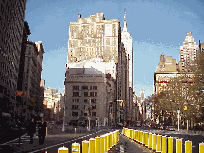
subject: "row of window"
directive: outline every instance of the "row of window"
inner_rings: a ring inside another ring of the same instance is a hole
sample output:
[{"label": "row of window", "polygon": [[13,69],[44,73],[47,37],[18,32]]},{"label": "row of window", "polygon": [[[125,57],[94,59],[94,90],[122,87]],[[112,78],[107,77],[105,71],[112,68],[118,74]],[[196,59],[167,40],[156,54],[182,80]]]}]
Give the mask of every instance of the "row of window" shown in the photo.
[{"label": "row of window", "polygon": [[[72,102],[79,102],[79,99],[72,99]],[[96,99],[91,99],[91,103],[96,103]],[[88,99],[84,99],[85,104],[87,101],[88,103]]]},{"label": "row of window", "polygon": [[[84,97],[90,97],[88,96],[93,97],[97,97],[97,92],[90,92],[90,95],[88,95],[88,92],[84,92]],[[80,97],[79,92],[73,92],[73,97]]]},{"label": "row of window", "polygon": [[[97,86],[90,86],[90,88],[87,87],[89,86],[82,86],[81,89],[84,90],[89,90],[87,89],[93,90],[97,90]],[[80,90],[80,87],[78,86],[73,86],[73,90]]]},{"label": "row of window", "polygon": [[[79,109],[79,105],[72,105],[72,110],[78,110]],[[96,105],[91,105],[91,109],[96,109]],[[84,109],[88,109],[89,107],[89,105],[84,105]]]},{"label": "row of window", "polygon": [[[74,112],[73,110],[72,115],[73,116],[79,116],[78,113],[79,112]],[[96,116],[96,112],[92,112],[91,115],[92,116]],[[86,113],[84,113],[84,116],[88,116],[88,114]]]}]

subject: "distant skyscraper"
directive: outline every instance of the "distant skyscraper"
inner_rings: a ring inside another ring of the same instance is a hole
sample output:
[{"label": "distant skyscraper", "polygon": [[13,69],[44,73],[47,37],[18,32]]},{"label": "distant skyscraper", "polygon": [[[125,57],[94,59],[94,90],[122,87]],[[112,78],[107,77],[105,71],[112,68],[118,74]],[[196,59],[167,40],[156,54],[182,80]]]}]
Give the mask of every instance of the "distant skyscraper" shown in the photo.
[{"label": "distant skyscraper", "polygon": [[124,19],[123,30],[121,34],[121,41],[123,42],[126,52],[127,56],[129,59],[129,87],[133,88],[133,60],[132,56],[133,58],[133,53],[132,40],[131,35],[127,30],[127,24],[126,15],[126,11],[125,9],[124,15]]},{"label": "distant skyscraper", "polygon": [[182,64],[182,71],[186,72],[190,72],[189,66],[191,66],[193,61],[195,61],[196,57],[196,55],[198,48],[198,44],[197,46],[195,41],[194,43],[194,39],[191,32],[187,32],[185,39],[183,43],[183,46],[180,46],[180,61]]}]

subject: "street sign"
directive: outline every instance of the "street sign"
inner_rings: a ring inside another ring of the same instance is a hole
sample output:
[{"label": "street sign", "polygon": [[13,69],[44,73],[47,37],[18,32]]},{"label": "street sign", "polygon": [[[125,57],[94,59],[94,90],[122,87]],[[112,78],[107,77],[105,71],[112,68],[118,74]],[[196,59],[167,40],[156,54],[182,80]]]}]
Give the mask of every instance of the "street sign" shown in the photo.
[{"label": "street sign", "polygon": [[27,92],[26,91],[22,92],[24,91],[16,91],[16,96],[21,96],[19,97],[27,96]]}]

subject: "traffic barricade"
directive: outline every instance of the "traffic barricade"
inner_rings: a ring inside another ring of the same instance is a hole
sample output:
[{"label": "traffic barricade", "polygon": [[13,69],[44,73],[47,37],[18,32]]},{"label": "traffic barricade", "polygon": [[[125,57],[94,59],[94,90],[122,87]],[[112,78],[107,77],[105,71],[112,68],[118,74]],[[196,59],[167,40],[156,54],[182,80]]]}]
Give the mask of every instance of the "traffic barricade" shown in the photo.
[{"label": "traffic barricade", "polygon": [[72,153],[80,153],[80,144],[75,142],[76,143],[72,143]]},{"label": "traffic barricade", "polygon": [[192,141],[188,141],[190,140],[186,141],[185,142],[185,153],[192,153]]},{"label": "traffic barricade", "polygon": [[88,153],[89,151],[89,141],[85,140],[83,140],[82,143],[82,153]]},{"label": "traffic barricade", "polygon": [[95,137],[95,153],[100,153],[100,137],[96,136],[98,137]]},{"label": "traffic barricade", "polygon": [[148,144],[148,148],[150,148],[151,150],[152,146],[152,133],[150,131],[149,135]]},{"label": "traffic barricade", "polygon": [[167,141],[166,143],[167,139],[166,136],[162,136],[162,153],[167,153]]},{"label": "traffic barricade", "polygon": [[177,138],[176,141],[176,153],[182,153],[182,139],[181,138]]},{"label": "traffic barricade", "polygon": [[109,152],[108,151],[108,134],[105,134],[104,145],[104,149],[105,153]]},{"label": "traffic barricade", "polygon": [[168,153],[173,153],[173,137],[169,136],[171,137],[168,137]]},{"label": "traffic barricade", "polygon": [[161,135],[159,134],[158,133],[157,138],[156,142],[157,142],[156,148],[156,152],[161,152]]},{"label": "traffic barricade", "polygon": [[155,151],[156,149],[156,134],[154,134],[156,133],[152,134],[152,150]]},{"label": "traffic barricade", "polygon": [[58,148],[58,153],[69,153],[69,149],[63,146],[63,147]]},{"label": "traffic barricade", "polygon": [[106,136],[102,135],[100,137],[100,152],[103,153],[105,152],[105,137]]},{"label": "traffic barricade", "polygon": [[95,153],[95,139],[94,138],[90,138],[89,141],[89,153]]},{"label": "traffic barricade", "polygon": [[202,142],[203,143],[199,143],[199,153],[204,153],[204,143]]},{"label": "traffic barricade", "polygon": [[148,132],[144,132],[145,144],[146,147],[148,147]]}]

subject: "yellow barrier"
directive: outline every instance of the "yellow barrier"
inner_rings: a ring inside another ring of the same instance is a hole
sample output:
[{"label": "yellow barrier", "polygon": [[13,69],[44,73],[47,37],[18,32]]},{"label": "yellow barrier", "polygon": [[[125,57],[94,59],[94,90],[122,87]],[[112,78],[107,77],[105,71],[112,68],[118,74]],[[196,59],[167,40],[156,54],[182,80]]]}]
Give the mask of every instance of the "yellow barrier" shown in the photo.
[{"label": "yellow barrier", "polygon": [[107,133],[107,149],[109,152],[110,146],[110,133]]},{"label": "yellow barrier", "polygon": [[142,134],[142,144],[145,145],[145,134],[144,136],[145,131],[143,131]]},{"label": "yellow barrier", "polygon": [[94,138],[90,138],[89,141],[89,153],[95,153],[95,139]]},{"label": "yellow barrier", "polygon": [[102,135],[100,137],[100,152],[103,153],[105,152],[105,140],[104,142],[105,137],[106,136]]},{"label": "yellow barrier", "polygon": [[67,148],[63,146],[63,147],[58,148],[58,153],[69,153],[69,152],[68,148]]},{"label": "yellow barrier", "polygon": [[148,147],[151,148],[152,148],[152,133],[149,133],[149,138]]},{"label": "yellow barrier", "polygon": [[171,137],[168,137],[168,153],[173,153],[173,137],[169,136]]},{"label": "yellow barrier", "polygon": [[100,153],[100,137],[96,136],[98,137],[95,137],[95,153]]},{"label": "yellow barrier", "polygon": [[113,135],[111,131],[110,134],[110,141],[109,139],[110,146],[110,150],[112,147],[112,135]]},{"label": "yellow barrier", "polygon": [[136,139],[137,143],[139,140],[139,136],[137,135],[139,135],[139,131],[137,129],[136,132]]},{"label": "yellow barrier", "polygon": [[159,133],[157,136],[157,141],[156,139],[157,143],[156,150],[157,152],[161,152],[161,135]]},{"label": "yellow barrier", "polygon": [[89,152],[88,148],[89,150],[89,141],[85,140],[83,141],[82,142],[82,153],[88,153]]},{"label": "yellow barrier", "polygon": [[140,141],[141,145],[143,141],[142,137],[143,139],[143,131],[140,131]]},{"label": "yellow barrier", "polygon": [[152,150],[156,150],[156,134],[152,134]]},{"label": "yellow barrier", "polygon": [[133,140],[136,140],[136,130],[133,130]]},{"label": "yellow barrier", "polygon": [[107,153],[108,151],[108,134],[105,134],[104,145],[104,152]]},{"label": "yellow barrier", "polygon": [[199,153],[204,153],[204,143],[202,142],[203,143],[199,143]]},{"label": "yellow barrier", "polygon": [[145,145],[147,148],[148,144],[148,132],[146,132],[144,133],[145,141]]},{"label": "yellow barrier", "polygon": [[182,139],[177,138],[176,141],[176,153],[182,153]]},{"label": "yellow barrier", "polygon": [[167,148],[166,140],[166,136],[162,136],[162,153],[166,153],[167,151],[166,146]]},{"label": "yellow barrier", "polygon": [[119,141],[119,129],[117,132],[117,144]]},{"label": "yellow barrier", "polygon": [[133,129],[130,129],[130,138],[133,139]]},{"label": "yellow barrier", "polygon": [[75,142],[76,143],[72,143],[72,153],[80,153],[80,144]]},{"label": "yellow barrier", "polygon": [[186,141],[185,142],[185,153],[192,153],[192,141],[188,141],[190,140]]}]

